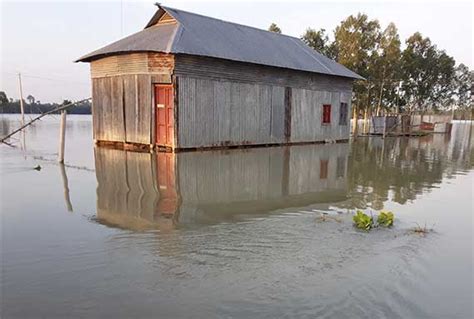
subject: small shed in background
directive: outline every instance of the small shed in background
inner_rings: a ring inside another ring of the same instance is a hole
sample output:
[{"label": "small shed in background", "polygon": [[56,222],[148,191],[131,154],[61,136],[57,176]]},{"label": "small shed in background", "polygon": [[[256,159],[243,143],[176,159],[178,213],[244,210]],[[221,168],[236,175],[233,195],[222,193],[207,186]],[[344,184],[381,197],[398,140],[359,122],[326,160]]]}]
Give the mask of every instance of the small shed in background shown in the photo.
[{"label": "small shed in background", "polygon": [[113,143],[121,145],[142,145],[176,150],[240,146],[259,146],[348,140],[350,132],[352,82],[361,77],[343,66],[311,49],[299,39],[171,8],[161,6],[143,30],[82,57],[78,61],[91,63],[94,139],[99,143]]}]

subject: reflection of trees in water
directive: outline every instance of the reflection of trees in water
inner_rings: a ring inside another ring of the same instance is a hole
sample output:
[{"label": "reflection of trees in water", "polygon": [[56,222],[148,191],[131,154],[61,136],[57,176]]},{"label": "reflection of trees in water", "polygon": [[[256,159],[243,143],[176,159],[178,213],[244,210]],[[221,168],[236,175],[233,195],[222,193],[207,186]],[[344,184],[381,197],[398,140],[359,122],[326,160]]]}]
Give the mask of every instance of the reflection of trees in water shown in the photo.
[{"label": "reflection of trees in water", "polygon": [[472,150],[470,146],[469,130],[465,127],[457,127],[451,136],[447,135],[433,135],[420,138],[388,138],[384,140],[377,138],[360,139],[352,145],[349,158],[348,175],[349,195],[352,207],[364,208],[371,207],[377,210],[383,209],[383,203],[389,199],[401,204],[415,199],[418,194],[429,191],[445,177],[450,178],[457,172],[461,170],[468,170],[471,166]]}]

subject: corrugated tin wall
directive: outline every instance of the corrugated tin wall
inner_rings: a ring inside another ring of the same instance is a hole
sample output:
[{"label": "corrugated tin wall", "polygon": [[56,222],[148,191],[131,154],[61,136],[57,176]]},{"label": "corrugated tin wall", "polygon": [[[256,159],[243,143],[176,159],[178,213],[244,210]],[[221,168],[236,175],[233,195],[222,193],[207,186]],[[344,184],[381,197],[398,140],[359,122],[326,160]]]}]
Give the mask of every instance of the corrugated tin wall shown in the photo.
[{"label": "corrugated tin wall", "polygon": [[93,115],[94,139],[104,141],[127,142],[132,143],[151,144],[152,112],[152,87],[150,75],[124,75],[120,76],[97,78],[92,79],[93,105],[92,109]]},{"label": "corrugated tin wall", "polygon": [[146,144],[152,144],[154,140],[154,114],[152,102],[153,98],[153,83],[171,83],[171,75],[174,64],[174,59],[173,55],[161,53],[133,53],[124,55],[112,56],[91,62],[93,106],[92,110],[94,139],[100,141],[120,142]]},{"label": "corrugated tin wall", "polygon": [[[292,89],[292,97],[291,106],[292,110],[291,123],[291,142],[304,142],[349,139],[350,127],[349,122],[350,114],[351,92],[337,91],[318,91],[302,89]],[[346,125],[339,125],[340,102],[348,103],[348,120]],[[331,104],[331,122],[328,124],[322,124],[322,112],[324,104]]]},{"label": "corrugated tin wall", "polygon": [[[178,148],[193,148],[232,145],[250,145],[291,143],[349,139],[349,119],[345,125],[339,125],[340,102],[348,104],[348,120],[350,116],[350,106],[352,90],[352,79],[330,76],[223,60],[183,55],[176,55],[174,72],[178,83]],[[322,104],[331,104],[331,124],[322,125]]]},{"label": "corrugated tin wall", "polygon": [[[178,147],[183,148],[231,145],[266,144],[293,142],[308,142],[330,140],[340,140],[349,138],[349,120],[346,125],[339,125],[340,102],[348,103],[348,117],[350,117],[350,111],[351,91],[320,91],[292,88],[290,101],[291,131],[291,138],[287,141],[285,137],[285,87],[260,84],[254,84],[231,81],[221,81],[185,76],[180,76],[178,80],[179,84],[178,111]],[[322,125],[322,104],[331,104],[331,123]]]},{"label": "corrugated tin wall", "polygon": [[178,144],[180,148],[193,147],[250,144],[260,144],[279,143],[283,140],[284,126],[283,119],[284,109],[284,87],[266,85],[213,80],[181,76],[178,81],[179,92],[178,103],[179,124],[178,133]]}]

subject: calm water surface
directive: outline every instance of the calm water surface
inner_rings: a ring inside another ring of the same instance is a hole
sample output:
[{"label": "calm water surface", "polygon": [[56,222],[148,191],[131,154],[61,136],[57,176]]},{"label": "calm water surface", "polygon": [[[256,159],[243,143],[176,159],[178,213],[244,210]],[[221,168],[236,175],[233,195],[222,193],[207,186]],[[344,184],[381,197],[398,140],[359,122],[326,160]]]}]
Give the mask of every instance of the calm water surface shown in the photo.
[{"label": "calm water surface", "polygon": [[[154,154],[134,153],[93,147],[90,116],[68,116],[66,167],[56,164],[59,118],[46,118],[13,141],[17,148],[0,145],[1,213],[1,318],[277,318],[473,318],[473,183],[471,131],[468,124],[455,123],[451,136],[437,135],[420,138],[361,138],[351,144],[339,144],[176,154]],[[356,208],[375,213],[381,210],[392,210],[396,216],[395,227],[365,233],[354,230],[350,218]],[[18,126],[18,116],[4,115],[0,117],[0,134]],[[417,224],[435,228],[433,232],[421,237],[409,231]],[[32,169],[37,165],[43,168],[39,171]]]}]

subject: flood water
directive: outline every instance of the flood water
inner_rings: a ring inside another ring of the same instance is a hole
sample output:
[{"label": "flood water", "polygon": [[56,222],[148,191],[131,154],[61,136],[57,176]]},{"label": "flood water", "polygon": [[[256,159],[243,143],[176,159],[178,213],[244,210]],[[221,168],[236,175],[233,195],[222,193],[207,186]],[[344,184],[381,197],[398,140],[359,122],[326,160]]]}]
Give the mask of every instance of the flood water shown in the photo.
[{"label": "flood water", "polygon": [[[13,140],[16,148],[0,144],[1,213],[1,318],[10,318],[390,318],[473,318],[473,148],[469,124],[455,123],[451,135],[436,135],[419,138],[360,138],[353,143],[168,154],[134,153],[93,147],[90,116],[68,116],[66,166],[56,164],[59,118],[46,118]],[[354,230],[351,219],[356,209],[375,214],[384,209],[395,213],[395,226],[390,229],[376,229],[368,233]],[[3,115],[0,119],[0,134],[19,125],[17,116]],[[417,224],[434,229],[424,236],[411,232]]]}]

